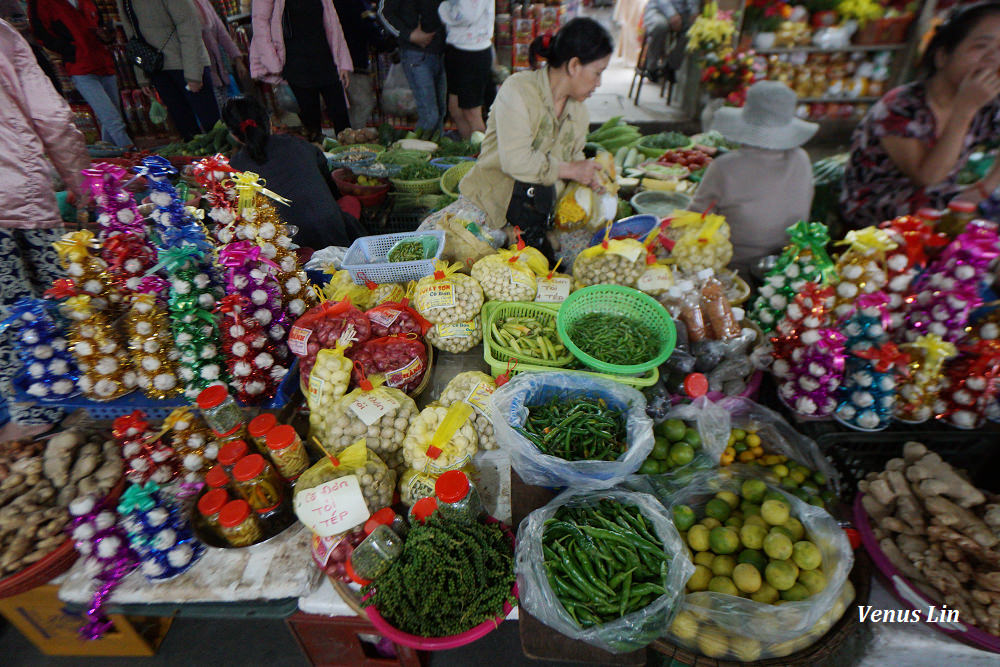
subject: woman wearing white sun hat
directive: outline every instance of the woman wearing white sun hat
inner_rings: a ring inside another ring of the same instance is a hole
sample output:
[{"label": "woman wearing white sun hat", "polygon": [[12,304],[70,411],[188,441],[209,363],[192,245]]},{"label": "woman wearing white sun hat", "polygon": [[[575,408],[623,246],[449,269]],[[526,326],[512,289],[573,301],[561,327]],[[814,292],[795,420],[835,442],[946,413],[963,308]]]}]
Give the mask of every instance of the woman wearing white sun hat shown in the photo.
[{"label": "woman wearing white sun hat", "polygon": [[760,258],[777,251],[786,243],[786,228],[798,221],[808,219],[814,192],[812,170],[808,155],[801,147],[816,133],[818,125],[795,118],[796,95],[789,87],[777,81],[761,81],[749,87],[745,106],[741,108],[722,108],[716,112],[711,129],[718,131],[729,141],[740,145],[739,149],[721,156],[710,164],[690,206],[690,210],[703,211],[714,205],[713,211],[725,216],[730,228],[734,252],[731,264],[744,278],[748,278],[750,269]]}]

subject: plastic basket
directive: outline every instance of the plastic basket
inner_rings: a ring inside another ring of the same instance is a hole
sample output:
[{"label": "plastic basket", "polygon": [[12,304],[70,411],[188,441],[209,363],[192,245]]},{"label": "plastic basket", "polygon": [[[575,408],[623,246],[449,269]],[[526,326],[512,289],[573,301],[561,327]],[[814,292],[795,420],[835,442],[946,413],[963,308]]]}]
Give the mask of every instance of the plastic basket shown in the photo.
[{"label": "plastic basket", "polygon": [[[347,270],[356,284],[365,284],[364,278],[379,284],[417,280],[433,273],[435,261],[439,258],[444,246],[445,232],[434,230],[423,232],[408,232],[362,237],[353,242],[342,262],[342,269]],[[438,241],[438,248],[433,258],[410,262],[390,263],[386,262],[386,255],[397,242],[421,237],[422,236],[435,236]]]},{"label": "plastic basket", "polygon": [[383,153],[386,149],[383,145],[376,143],[359,143],[355,144],[343,144],[333,147],[329,152],[330,154],[335,155],[342,152],[349,151],[353,149],[361,149],[371,151],[377,154]]},{"label": "plastic basket", "polygon": [[[587,366],[600,372],[616,375],[635,375],[645,373],[657,367],[669,357],[676,343],[676,330],[672,319],[664,307],[653,298],[635,289],[616,285],[593,285],[573,292],[562,304],[557,317],[557,328],[561,339],[574,356]],[[603,313],[621,316],[636,320],[650,329],[659,337],[659,353],[644,363],[629,365],[615,365],[597,359],[583,352],[571,339],[569,331],[576,320],[591,313]]]},{"label": "plastic basket", "polygon": [[446,171],[451,168],[459,165],[465,162],[475,162],[475,158],[464,156],[443,156],[441,157],[430,159],[430,163],[443,171]]},{"label": "plastic basket", "polygon": [[636,194],[631,198],[630,203],[634,210],[642,214],[647,214],[659,217],[666,217],[676,210],[685,210],[691,201],[690,197],[681,193],[652,190],[646,190]]},{"label": "plastic basket", "polygon": [[522,363],[519,359],[513,358],[503,361],[496,360],[492,355],[488,346],[483,344],[484,359],[490,367],[491,375],[495,378],[505,373],[512,377],[523,372],[551,372],[556,371],[564,373],[575,373],[588,376],[612,380],[623,384],[641,389],[655,385],[659,379],[659,373],[657,367],[645,374],[636,376],[606,374],[590,371],[574,370],[541,366],[528,363]]},{"label": "plastic basket", "polygon": [[374,163],[378,155],[375,151],[364,148],[358,145],[346,147],[334,153],[328,154],[327,161],[331,168],[344,168],[349,169],[353,167],[361,167],[370,165]]},{"label": "plastic basket", "polygon": [[441,178],[441,187],[443,192],[454,197],[459,197],[459,185],[464,176],[477,164],[473,161],[467,161],[454,166],[448,169]]},{"label": "plastic basket", "polygon": [[[436,256],[438,245],[438,239],[434,236],[426,234],[419,236],[412,240],[417,242],[420,246],[423,260]],[[402,240],[396,242],[393,246],[387,253],[387,260],[392,255],[394,250],[401,245],[410,242],[409,240]]]},{"label": "plastic basket", "polygon": [[360,197],[379,194],[384,194],[388,192],[390,186],[388,182],[381,183],[374,186],[368,186],[357,184],[357,178],[349,169],[341,168],[333,171],[331,175],[342,194],[347,195],[352,195]]},{"label": "plastic basket", "polygon": [[968,471],[972,482],[978,487],[995,493],[1000,491],[1000,480],[992,473],[1000,459],[1000,451],[996,446],[1000,433],[994,429],[975,431],[957,431],[953,429],[934,431],[934,424],[923,424],[913,429],[899,430],[900,424],[893,424],[891,431],[872,433],[840,431],[821,435],[815,438],[817,445],[842,476],[842,500],[849,503],[857,491],[857,483],[869,473],[882,471],[890,459],[900,457],[905,443],[911,441],[921,442],[950,464]]},{"label": "plastic basket", "polygon": [[547,324],[556,322],[559,305],[541,304],[530,302],[507,302],[491,301],[484,304],[481,312],[483,331],[484,358],[491,363],[506,363],[508,359],[515,358],[536,366],[562,368],[575,361],[571,353],[558,360],[548,360],[522,356],[516,351],[494,340],[491,334],[491,327],[502,318],[526,316],[536,317]]},{"label": "plastic basket", "polygon": [[404,180],[396,178],[389,179],[393,185],[398,191],[419,194],[435,194],[441,191],[441,178],[414,180]]},{"label": "plastic basket", "polygon": [[[425,651],[433,651],[457,648],[474,642],[498,628],[505,618],[509,615],[513,608],[509,601],[505,601],[502,608],[502,613],[493,619],[489,619],[460,634],[441,637],[422,637],[403,632],[393,626],[373,607],[365,607],[365,612],[379,634],[394,643]],[[510,541],[512,548],[516,547],[514,533],[506,526],[501,524],[504,533]],[[516,581],[510,595],[516,600],[518,596],[518,587]],[[494,517],[486,517],[486,523],[500,523]]]}]

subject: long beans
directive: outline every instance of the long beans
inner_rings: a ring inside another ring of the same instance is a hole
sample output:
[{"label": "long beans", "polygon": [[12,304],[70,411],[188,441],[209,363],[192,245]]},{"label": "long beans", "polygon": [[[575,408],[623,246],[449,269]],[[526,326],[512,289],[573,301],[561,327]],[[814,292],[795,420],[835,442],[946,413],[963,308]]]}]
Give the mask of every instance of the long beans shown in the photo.
[{"label": "long beans", "polygon": [[546,523],[542,538],[544,562],[549,582],[560,602],[573,619],[582,627],[610,622],[643,608],[665,592],[664,586],[670,562],[652,525],[635,505],[625,505],[613,500],[603,499],[593,507],[562,506]]},{"label": "long beans", "polygon": [[594,358],[607,363],[624,366],[644,363],[655,357],[659,349],[659,337],[647,326],[629,318],[607,313],[591,313],[581,317],[572,323],[568,332],[570,339],[584,352]]},{"label": "long beans", "polygon": [[524,426],[514,428],[544,453],[567,460],[615,460],[627,449],[626,422],[624,412],[610,407],[601,399],[567,396],[558,396],[545,403],[527,407],[529,413]]}]

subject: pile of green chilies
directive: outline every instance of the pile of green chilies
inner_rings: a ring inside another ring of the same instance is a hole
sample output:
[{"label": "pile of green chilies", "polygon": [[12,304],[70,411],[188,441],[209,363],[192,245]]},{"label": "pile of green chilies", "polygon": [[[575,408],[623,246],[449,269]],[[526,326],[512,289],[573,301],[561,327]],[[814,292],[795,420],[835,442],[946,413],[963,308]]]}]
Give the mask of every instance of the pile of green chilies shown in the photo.
[{"label": "pile of green chilies", "polygon": [[424,259],[424,252],[423,245],[418,241],[409,241],[400,243],[393,248],[387,257],[388,261],[392,263],[399,262],[415,261]]},{"label": "pile of green chilies", "polygon": [[624,412],[610,407],[603,399],[596,399],[579,396],[557,396],[543,404],[527,406],[528,414],[524,427],[514,427],[517,431],[533,443],[543,453],[567,460],[615,460],[627,450],[626,418]]},{"label": "pile of green chilies", "polygon": [[635,505],[627,505],[614,500],[602,499],[597,505],[588,507],[573,507],[566,505],[558,509],[554,517],[545,522],[542,543],[548,580],[560,602],[573,619],[583,628],[612,621],[644,608],[665,592],[664,584],[667,577],[670,561],[652,525]]},{"label": "pile of green chilies", "polygon": [[627,317],[605,313],[590,313],[579,318],[570,325],[568,333],[570,338],[578,348],[595,359],[615,365],[626,366],[644,363],[655,357],[659,350],[660,338],[648,327]]}]

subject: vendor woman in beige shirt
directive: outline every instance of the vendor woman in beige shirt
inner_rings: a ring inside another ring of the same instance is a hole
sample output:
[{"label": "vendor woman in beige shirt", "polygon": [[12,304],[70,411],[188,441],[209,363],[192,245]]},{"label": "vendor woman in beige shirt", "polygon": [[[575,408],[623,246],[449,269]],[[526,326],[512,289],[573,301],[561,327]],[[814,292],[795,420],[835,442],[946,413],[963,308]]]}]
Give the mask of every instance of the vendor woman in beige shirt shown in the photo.
[{"label": "vendor woman in beige shirt", "polygon": [[785,230],[799,220],[808,220],[814,192],[812,169],[807,153],[800,147],[817,132],[817,125],[794,118],[796,97],[793,91],[779,81],[760,81],[749,88],[745,106],[741,108],[723,108],[716,112],[712,127],[730,142],[739,144],[741,148],[721,156],[710,164],[689,208],[695,211],[704,211],[714,205],[713,211],[724,216],[729,224],[734,253],[731,265],[746,279],[752,266],[763,257],[778,251],[787,243]]},{"label": "vendor woman in beige shirt", "polygon": [[[461,182],[459,200],[423,222],[421,228],[431,227],[439,216],[449,215],[499,231],[508,226],[507,212],[516,181],[553,187],[567,180],[598,188],[600,167],[596,162],[585,160],[583,151],[589,127],[589,117],[584,102],[600,84],[602,73],[608,64],[613,47],[610,35],[600,24],[590,18],[574,18],[553,35],[541,35],[531,45],[532,65],[536,55],[546,58],[547,67],[513,74],[501,86],[489,114],[485,135],[477,162]],[[528,243],[537,247],[543,242],[545,229],[527,229],[524,236]]]}]

